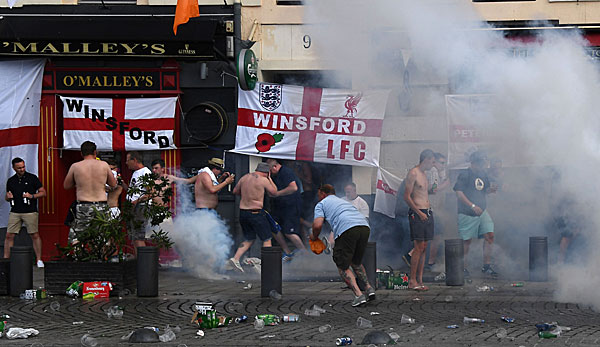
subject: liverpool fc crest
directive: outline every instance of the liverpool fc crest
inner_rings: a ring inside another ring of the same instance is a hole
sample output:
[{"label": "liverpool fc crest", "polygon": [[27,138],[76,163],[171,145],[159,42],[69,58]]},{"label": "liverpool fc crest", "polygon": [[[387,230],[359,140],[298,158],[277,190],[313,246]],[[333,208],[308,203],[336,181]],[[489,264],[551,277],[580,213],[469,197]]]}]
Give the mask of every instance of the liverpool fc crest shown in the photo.
[{"label": "liverpool fc crest", "polygon": [[273,111],[277,109],[281,105],[282,99],[282,86],[277,84],[268,84],[260,83],[259,99],[260,103],[263,108],[268,111]]}]

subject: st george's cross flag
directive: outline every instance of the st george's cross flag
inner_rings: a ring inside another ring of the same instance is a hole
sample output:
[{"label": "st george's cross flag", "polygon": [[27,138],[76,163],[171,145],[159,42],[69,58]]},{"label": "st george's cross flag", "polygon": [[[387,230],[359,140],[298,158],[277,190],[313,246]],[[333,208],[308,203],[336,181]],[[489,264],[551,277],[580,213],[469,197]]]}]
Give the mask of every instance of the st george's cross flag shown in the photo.
[{"label": "st george's cross flag", "polygon": [[[38,150],[40,122],[40,105],[43,73],[46,59],[30,59],[27,60],[0,61],[0,89],[4,92],[0,93],[0,161],[2,165],[0,172],[0,196],[4,197],[6,193],[6,182],[8,178],[15,174],[11,164],[12,158],[19,157],[25,161],[26,171],[38,175]],[[10,203],[2,203],[0,207],[0,227],[7,227]]]},{"label": "st george's cross flag", "polygon": [[235,148],[231,152],[282,159],[311,161],[324,163],[366,166],[379,166],[380,140],[382,127],[389,90],[376,90],[362,91],[318,88],[264,83],[258,83],[254,90],[246,91],[239,89],[238,106],[238,119]]},{"label": "st george's cross flag", "polygon": [[63,136],[65,149],[79,149],[84,141],[93,141],[99,151],[163,150],[176,148],[173,139],[175,123],[176,97],[164,98],[140,98],[118,99],[65,97],[60,96],[63,106],[64,130]]}]

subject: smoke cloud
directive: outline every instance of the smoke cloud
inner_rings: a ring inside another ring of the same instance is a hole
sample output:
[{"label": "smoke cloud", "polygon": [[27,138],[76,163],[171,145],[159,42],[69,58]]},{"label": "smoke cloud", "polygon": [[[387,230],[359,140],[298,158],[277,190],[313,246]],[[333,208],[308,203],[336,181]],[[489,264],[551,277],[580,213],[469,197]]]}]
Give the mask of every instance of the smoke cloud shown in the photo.
[{"label": "smoke cloud", "polygon": [[[557,282],[556,300],[584,303],[600,309],[600,297],[595,293],[600,281],[600,274],[595,270],[600,262],[600,253],[592,251],[600,245],[597,229],[598,186],[596,177],[600,167],[599,106],[600,85],[597,62],[591,59],[585,49],[586,43],[580,32],[573,30],[542,30],[532,39],[524,40],[505,37],[503,33],[492,29],[479,16],[470,2],[417,0],[364,2],[356,0],[313,1],[307,1],[305,22],[313,24],[312,41],[318,51],[319,59],[338,62],[339,68],[352,76],[353,88],[388,88],[393,90],[387,109],[382,149],[381,166],[402,172],[417,163],[418,153],[427,147],[447,153],[448,123],[444,96],[461,94],[490,95],[494,100],[480,110],[480,123],[493,130],[500,140],[486,149],[500,154],[504,164],[504,187],[498,194],[489,197],[489,210],[496,227],[495,262],[507,279],[526,279],[529,236],[549,236],[550,274],[561,279]],[[557,255],[561,236],[555,223],[558,203],[565,196],[575,197],[566,210],[581,213],[581,231],[572,241],[569,251],[572,255],[570,265],[558,265]],[[448,215],[444,238],[456,238],[456,198],[450,189],[446,201]],[[481,265],[481,243],[473,243],[468,264]],[[415,145],[413,138],[422,142]]]},{"label": "smoke cloud", "polygon": [[176,251],[180,254],[184,268],[200,278],[211,279],[221,279],[227,276],[218,273],[227,259],[233,242],[228,225],[215,213],[210,211],[196,210],[192,200],[192,191],[181,186],[184,189],[178,189],[178,210],[182,211],[174,218],[174,230],[169,234],[175,244]]}]

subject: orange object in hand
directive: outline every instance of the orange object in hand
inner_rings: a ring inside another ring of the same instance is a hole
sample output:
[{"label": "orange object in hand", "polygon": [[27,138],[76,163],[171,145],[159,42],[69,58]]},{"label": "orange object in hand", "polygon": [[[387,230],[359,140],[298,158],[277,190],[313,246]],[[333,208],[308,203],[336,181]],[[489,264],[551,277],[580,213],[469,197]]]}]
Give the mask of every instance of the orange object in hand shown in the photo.
[{"label": "orange object in hand", "polygon": [[317,254],[317,255],[322,253],[325,249],[326,247],[322,240],[320,239],[318,239],[314,241],[313,240],[309,240],[310,247],[313,253]]}]

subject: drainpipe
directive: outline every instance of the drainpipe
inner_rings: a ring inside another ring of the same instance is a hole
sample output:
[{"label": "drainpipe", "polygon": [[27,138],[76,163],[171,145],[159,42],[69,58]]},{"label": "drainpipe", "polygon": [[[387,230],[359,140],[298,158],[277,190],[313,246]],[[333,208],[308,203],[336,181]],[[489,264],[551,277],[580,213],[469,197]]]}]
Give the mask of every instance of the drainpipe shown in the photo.
[{"label": "drainpipe", "polygon": [[242,41],[241,34],[241,6],[242,8],[241,0],[234,0],[234,47],[235,57],[237,58],[238,54],[241,49],[241,39]]}]

